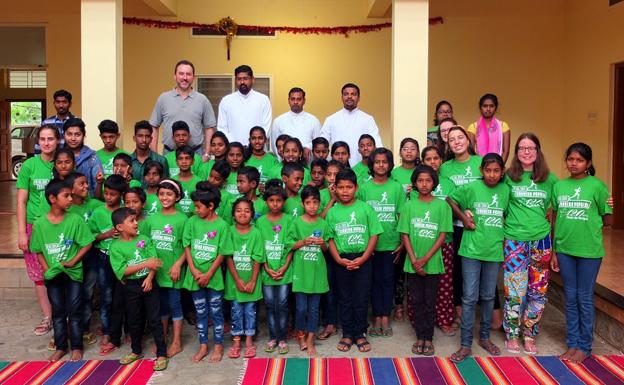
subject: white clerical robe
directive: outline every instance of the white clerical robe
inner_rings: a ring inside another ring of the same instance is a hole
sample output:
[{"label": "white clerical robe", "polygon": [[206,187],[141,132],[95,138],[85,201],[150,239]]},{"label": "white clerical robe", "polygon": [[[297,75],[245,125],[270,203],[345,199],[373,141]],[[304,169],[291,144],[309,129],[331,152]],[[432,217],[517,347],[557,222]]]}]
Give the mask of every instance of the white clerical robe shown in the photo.
[{"label": "white clerical robe", "polygon": [[292,137],[298,138],[302,143],[302,145],[306,148],[312,149],[312,140],[320,135],[320,122],[315,116],[305,111],[298,113],[289,111],[279,116],[273,121],[271,139],[272,148],[275,147],[275,141],[279,135],[286,134]]},{"label": "white clerical robe", "polygon": [[353,166],[361,161],[361,156],[358,151],[358,141],[361,135],[365,134],[369,134],[375,139],[376,147],[382,147],[382,142],[380,137],[378,128],[373,117],[357,108],[351,111],[344,108],[327,117],[321,129],[320,136],[324,137],[332,144],[338,141],[344,141],[349,145],[350,153],[350,164]]},{"label": "white clerical robe", "polygon": [[247,95],[244,95],[238,91],[223,97],[219,105],[219,110],[217,124],[217,129],[225,133],[230,142],[236,141],[240,142],[244,145],[248,145],[250,129],[255,126],[261,126],[269,136],[272,117],[272,110],[269,98],[265,95],[251,89]]}]

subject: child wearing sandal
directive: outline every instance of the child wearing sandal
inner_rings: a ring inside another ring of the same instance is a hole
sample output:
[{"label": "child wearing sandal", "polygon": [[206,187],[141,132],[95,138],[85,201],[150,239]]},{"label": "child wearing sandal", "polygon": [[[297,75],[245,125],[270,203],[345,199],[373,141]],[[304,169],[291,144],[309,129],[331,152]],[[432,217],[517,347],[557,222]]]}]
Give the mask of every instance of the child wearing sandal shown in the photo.
[{"label": "child wearing sandal", "polygon": [[241,343],[241,336],[245,335],[245,349],[244,358],[253,358],[256,354],[256,347],[253,340],[256,330],[256,304],[262,297],[261,285],[258,281],[261,264],[265,262],[264,257],[264,250],[261,232],[251,224],[254,214],[253,202],[244,196],[234,202],[232,213],[235,223],[231,228],[231,234],[234,251],[232,257],[226,259],[227,265],[225,292],[225,299],[232,301],[231,309],[233,345],[230,349],[228,356],[233,359],[240,357]]},{"label": "child wearing sandal", "polygon": [[434,169],[426,165],[418,165],[412,175],[412,191],[417,191],[419,196],[410,200],[402,211],[397,230],[401,235],[402,242],[407,252],[407,257],[404,266],[404,270],[407,274],[408,289],[413,302],[414,316],[414,325],[417,337],[417,341],[412,346],[412,353],[428,356],[434,355],[435,351],[432,341],[434,332],[434,321],[437,290],[441,275],[445,270],[441,252],[441,248],[448,233],[452,232],[452,213],[449,205],[432,194],[439,182],[438,176]]},{"label": "child wearing sandal", "polygon": [[190,291],[197,313],[197,328],[199,336],[199,351],[190,359],[195,363],[201,362],[208,353],[208,320],[212,320],[214,344],[214,351],[209,360],[210,364],[219,362],[223,356],[224,317],[222,309],[224,284],[221,266],[225,256],[233,255],[229,225],[215,213],[221,202],[221,194],[215,186],[200,186],[191,196],[195,206],[195,215],[190,218],[185,226],[183,242],[186,260],[188,266],[184,281],[183,287]]},{"label": "child wearing sandal", "polygon": [[328,212],[326,221],[329,227],[329,251],[337,265],[335,275],[338,297],[339,315],[343,330],[343,336],[337,347],[339,351],[348,352],[354,342],[360,352],[370,352],[371,346],[366,337],[366,333],[368,324],[367,317],[372,281],[372,263],[370,259],[376,246],[379,234],[383,233],[383,228],[377,219],[377,215],[371,206],[355,198],[358,186],[356,174],[350,169],[345,169],[336,175],[336,193],[338,201]]},{"label": "child wearing sandal", "polygon": [[112,214],[112,221],[114,228],[119,234],[119,238],[114,240],[110,245],[109,252],[112,268],[118,280],[126,282],[121,287],[125,303],[125,317],[128,324],[131,340],[131,352],[120,359],[120,364],[126,365],[143,358],[142,348],[143,335],[146,324],[152,332],[157,350],[156,354],[157,358],[154,364],[154,371],[163,371],[168,367],[167,349],[160,317],[160,300],[158,286],[154,281],[155,273],[162,264],[151,241],[147,235],[138,235],[138,227],[135,211],[126,207],[115,210]]},{"label": "child wearing sandal", "polygon": [[465,185],[455,190],[447,199],[456,217],[460,218],[465,227],[458,253],[461,257],[462,266],[463,286],[461,326],[461,348],[451,355],[450,359],[457,364],[472,354],[473,327],[477,302],[479,302],[481,319],[478,345],[492,355],[500,355],[500,349],[490,341],[490,333],[498,273],[503,259],[503,241],[504,237],[503,226],[504,217],[509,201],[509,186],[503,182],[504,164],[501,155],[490,153],[483,157],[480,169],[483,179]]}]

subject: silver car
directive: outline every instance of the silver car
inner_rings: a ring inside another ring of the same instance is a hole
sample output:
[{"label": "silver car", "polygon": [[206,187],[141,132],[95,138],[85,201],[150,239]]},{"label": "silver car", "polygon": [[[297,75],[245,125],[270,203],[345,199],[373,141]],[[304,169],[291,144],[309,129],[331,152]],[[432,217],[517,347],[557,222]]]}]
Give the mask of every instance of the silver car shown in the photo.
[{"label": "silver car", "polygon": [[28,138],[33,138],[37,131],[38,125],[28,124],[23,124],[21,125],[14,125],[11,129],[11,139],[12,173],[14,178],[17,178],[22,165],[27,158],[27,154],[22,149],[23,139]]}]

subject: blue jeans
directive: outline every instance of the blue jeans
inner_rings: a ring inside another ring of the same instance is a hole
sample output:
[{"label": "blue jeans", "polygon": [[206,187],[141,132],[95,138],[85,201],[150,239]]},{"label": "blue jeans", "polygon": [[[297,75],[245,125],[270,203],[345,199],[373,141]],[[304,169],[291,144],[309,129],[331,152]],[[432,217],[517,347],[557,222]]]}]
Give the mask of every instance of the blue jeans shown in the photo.
[{"label": "blue jeans", "polygon": [[557,253],[565,296],[565,304],[566,326],[567,331],[566,342],[568,347],[579,349],[587,354],[591,354],[593,338],[593,324],[595,315],[594,300],[594,286],[602,260],[602,258],[583,258]]},{"label": "blue jeans", "polygon": [[490,336],[491,321],[496,293],[496,285],[501,262],[488,262],[470,258],[462,257],[463,294],[462,299],[461,334],[461,347],[471,348],[472,344],[473,336],[472,332],[475,318],[475,309],[478,301],[480,305],[481,315],[479,338],[482,340],[489,340]]},{"label": "blue jeans", "polygon": [[72,350],[78,349],[83,350],[81,306],[82,308],[82,283],[72,280],[69,276],[64,273],[60,273],[52,279],[45,281],[48,296],[52,309],[52,317],[54,333],[54,342],[56,346],[56,350],[68,352],[68,338]]},{"label": "blue jeans", "polygon": [[295,326],[296,330],[312,333],[316,333],[318,328],[319,320],[319,307],[321,294],[311,294],[296,292],[295,294],[296,300],[296,311]]},{"label": "blue jeans", "polygon": [[83,279],[82,302],[83,307],[82,314],[82,328],[85,333],[89,332],[92,314],[92,299],[95,285],[96,285],[98,277],[98,256],[99,250],[95,249],[91,249],[86,254],[82,260],[83,270]]},{"label": "blue jeans", "polygon": [[263,294],[267,311],[267,321],[269,328],[270,340],[285,341],[287,332],[289,311],[288,302],[288,298],[290,290],[290,284],[286,284],[284,285],[263,285]]},{"label": "blue jeans", "polygon": [[183,319],[183,316],[181,300],[181,294],[180,289],[160,287],[159,289],[160,303],[160,316],[162,320],[167,319],[171,315],[173,321],[178,321]]},{"label": "blue jeans", "polygon": [[222,307],[223,292],[214,290],[209,288],[201,288],[196,291],[191,291],[191,295],[197,312],[197,328],[199,336],[199,340],[200,344],[208,344],[208,320],[211,319],[213,324],[213,335],[215,344],[223,344],[224,326],[224,319]]},{"label": "blue jeans", "polygon": [[113,292],[116,279],[110,263],[109,255],[101,250],[97,250],[98,264],[98,284],[100,292],[100,315],[102,326],[102,333],[105,335],[110,335],[110,322]]},{"label": "blue jeans", "polygon": [[232,300],[231,317],[232,321],[231,334],[233,336],[239,336],[243,335],[248,336],[254,336],[256,327],[256,302],[239,302]]}]

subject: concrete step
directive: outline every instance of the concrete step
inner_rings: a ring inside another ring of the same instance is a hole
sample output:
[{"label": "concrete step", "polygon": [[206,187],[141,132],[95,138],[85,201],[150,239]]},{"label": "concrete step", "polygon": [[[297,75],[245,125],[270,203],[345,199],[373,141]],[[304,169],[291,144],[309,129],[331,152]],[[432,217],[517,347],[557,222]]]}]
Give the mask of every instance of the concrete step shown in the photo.
[{"label": "concrete step", "polygon": [[28,277],[23,259],[0,259],[0,299],[35,299],[34,284]]}]

